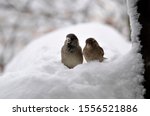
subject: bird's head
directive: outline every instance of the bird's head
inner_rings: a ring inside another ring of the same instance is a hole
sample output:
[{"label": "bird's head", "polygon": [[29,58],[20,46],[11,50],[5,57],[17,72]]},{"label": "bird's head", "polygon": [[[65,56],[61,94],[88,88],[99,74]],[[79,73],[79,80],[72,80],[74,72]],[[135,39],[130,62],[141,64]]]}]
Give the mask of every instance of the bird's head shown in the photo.
[{"label": "bird's head", "polygon": [[70,48],[73,47],[77,47],[79,45],[78,40],[78,39],[75,34],[68,34],[66,37],[66,39],[65,44],[68,45],[66,46]]},{"label": "bird's head", "polygon": [[88,48],[92,47],[99,46],[98,42],[93,38],[88,38],[86,41],[86,47],[90,47]]}]

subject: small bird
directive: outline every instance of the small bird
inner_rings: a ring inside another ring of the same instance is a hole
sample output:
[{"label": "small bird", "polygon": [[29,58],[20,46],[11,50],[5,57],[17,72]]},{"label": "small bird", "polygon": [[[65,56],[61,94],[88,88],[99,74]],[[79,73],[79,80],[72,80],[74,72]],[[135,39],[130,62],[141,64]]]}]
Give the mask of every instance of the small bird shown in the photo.
[{"label": "small bird", "polygon": [[71,34],[73,33],[69,34],[66,36],[66,39],[63,46],[61,50],[61,62],[66,66],[69,68],[72,68],[79,64],[82,64],[83,60],[83,56],[81,47],[80,47],[78,39],[75,34]]},{"label": "small bird", "polygon": [[106,58],[102,57],[104,56],[104,51],[99,45],[97,41],[93,38],[89,38],[86,40],[86,44],[83,50],[83,54],[85,58],[86,61],[89,62],[95,60],[97,60],[101,62]]}]

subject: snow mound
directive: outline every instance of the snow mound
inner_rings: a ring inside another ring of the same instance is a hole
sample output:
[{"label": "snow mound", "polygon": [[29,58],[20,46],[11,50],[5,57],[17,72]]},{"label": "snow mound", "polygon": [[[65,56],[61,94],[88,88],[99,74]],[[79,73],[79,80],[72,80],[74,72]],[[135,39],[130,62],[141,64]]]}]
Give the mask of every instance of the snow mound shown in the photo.
[{"label": "snow mound", "polygon": [[[0,98],[143,98],[144,89],[141,83],[143,81],[143,77],[141,76],[143,65],[141,61],[141,55],[135,52],[133,48],[131,50],[131,44],[117,32],[112,28],[106,25],[101,24],[97,23],[88,23],[86,24],[82,24],[58,30],[47,35],[39,39],[34,41],[25,48],[20,54],[16,56],[8,66],[4,74],[0,79]],[[69,69],[63,65],[60,61],[60,49],[64,43],[65,37],[69,33],[75,33],[79,39],[81,47],[83,48],[85,44],[85,40],[90,37],[94,37],[100,44],[104,49],[107,60],[102,63],[96,62],[86,63],[85,61],[83,64],[79,65],[72,69]]]}]

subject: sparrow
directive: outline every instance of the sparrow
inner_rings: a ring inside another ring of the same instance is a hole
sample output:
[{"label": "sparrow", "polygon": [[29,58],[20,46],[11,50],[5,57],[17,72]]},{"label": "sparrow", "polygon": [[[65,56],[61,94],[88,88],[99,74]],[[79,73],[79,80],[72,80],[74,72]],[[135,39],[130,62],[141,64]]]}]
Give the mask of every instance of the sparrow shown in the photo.
[{"label": "sparrow", "polygon": [[85,58],[86,61],[88,62],[92,61],[97,60],[101,62],[102,62],[104,58],[103,55],[104,57],[104,52],[103,48],[99,46],[98,42],[93,38],[89,38],[86,40],[86,44],[83,50],[83,54]]},{"label": "sparrow", "polygon": [[69,68],[74,68],[76,65],[84,63],[83,62],[83,58],[82,49],[79,44],[78,37],[77,39],[76,35],[71,33],[72,34],[68,34],[66,37],[66,39],[63,46],[62,45],[61,54],[61,62],[66,66]]}]

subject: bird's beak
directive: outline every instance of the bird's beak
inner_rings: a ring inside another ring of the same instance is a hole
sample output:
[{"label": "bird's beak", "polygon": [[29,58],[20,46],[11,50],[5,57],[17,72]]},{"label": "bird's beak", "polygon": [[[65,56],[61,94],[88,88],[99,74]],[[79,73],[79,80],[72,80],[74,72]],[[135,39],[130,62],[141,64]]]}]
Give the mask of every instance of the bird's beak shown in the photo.
[{"label": "bird's beak", "polygon": [[88,43],[86,43],[86,47],[89,48],[91,48],[91,45]]},{"label": "bird's beak", "polygon": [[71,43],[71,39],[70,38],[66,38],[67,42],[68,43],[66,44]]}]

